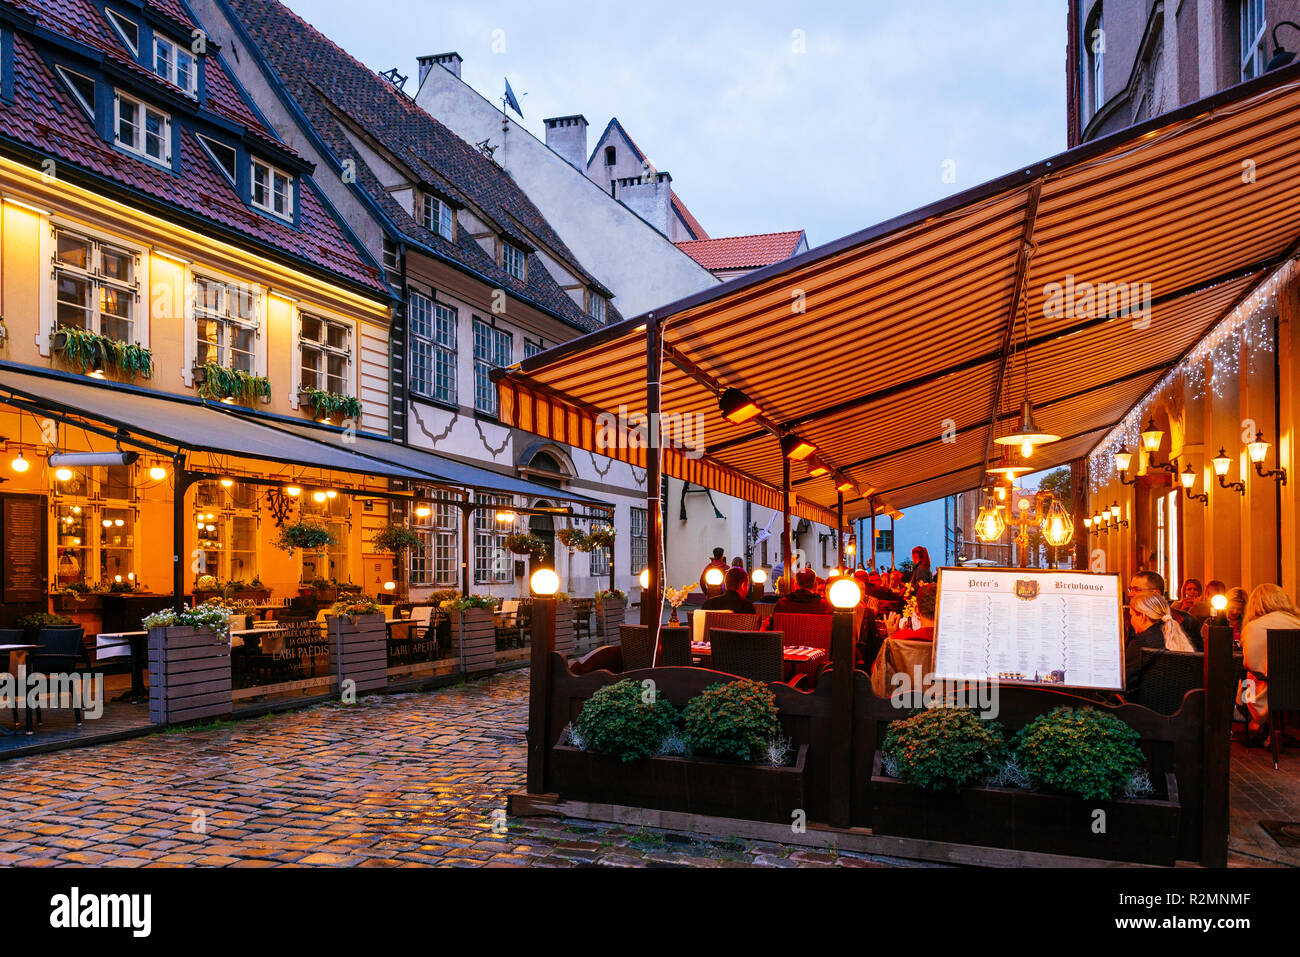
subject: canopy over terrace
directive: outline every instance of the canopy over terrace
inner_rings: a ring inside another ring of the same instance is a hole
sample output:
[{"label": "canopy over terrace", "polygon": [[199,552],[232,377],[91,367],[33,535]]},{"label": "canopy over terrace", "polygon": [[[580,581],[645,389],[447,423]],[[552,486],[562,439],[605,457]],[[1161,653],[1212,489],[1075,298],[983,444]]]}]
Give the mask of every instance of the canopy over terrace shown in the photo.
[{"label": "canopy over terrace", "polygon": [[[782,455],[781,438],[795,435],[812,444],[827,474],[793,476],[798,512],[831,510],[844,487],[844,514],[851,519],[980,487],[998,436],[1010,432],[1027,387],[1041,427],[1062,437],[1032,454],[1035,471],[1082,458],[1203,336],[1295,255],[1300,234],[1300,65],[1295,65],[726,284],[526,359],[498,375],[501,417],[511,424],[600,453],[597,416],[620,411],[704,416],[709,427],[703,457],[692,462],[678,449],[663,449],[664,472],[766,504],[778,496],[789,461]],[[719,414],[719,397],[728,388],[739,389],[763,414],[740,425]],[[656,450],[617,452],[653,469]],[[1104,301],[1065,293],[1107,283]]]}]

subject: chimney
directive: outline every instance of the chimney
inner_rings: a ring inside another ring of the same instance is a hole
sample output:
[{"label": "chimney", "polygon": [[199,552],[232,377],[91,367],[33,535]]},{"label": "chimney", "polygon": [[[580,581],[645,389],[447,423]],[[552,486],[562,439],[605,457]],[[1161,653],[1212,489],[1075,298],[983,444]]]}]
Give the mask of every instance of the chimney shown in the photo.
[{"label": "chimney", "polygon": [[442,54],[422,56],[418,57],[419,71],[419,82],[421,86],[429,72],[435,65],[442,66],[457,77],[461,78],[461,67],[463,59],[456,51]]},{"label": "chimney", "polygon": [[587,136],[588,122],[583,115],[572,115],[561,117],[544,119],[546,145],[580,171],[585,173],[587,161]]},{"label": "chimney", "polygon": [[666,236],[671,236],[671,209],[672,177],[668,172],[653,172],[637,177],[620,178],[613,180],[613,196],[656,229]]}]

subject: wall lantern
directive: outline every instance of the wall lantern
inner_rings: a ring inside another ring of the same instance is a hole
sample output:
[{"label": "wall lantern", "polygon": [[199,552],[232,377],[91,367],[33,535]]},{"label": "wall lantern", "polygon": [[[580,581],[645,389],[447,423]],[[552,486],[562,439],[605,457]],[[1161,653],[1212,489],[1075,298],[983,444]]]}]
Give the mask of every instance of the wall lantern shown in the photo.
[{"label": "wall lantern", "polygon": [[1287,470],[1283,467],[1268,470],[1264,466],[1271,444],[1265,441],[1261,430],[1257,432],[1255,440],[1247,445],[1250,461],[1254,464],[1257,475],[1264,478],[1274,477],[1283,485],[1287,485]]},{"label": "wall lantern", "polygon": [[1219,485],[1225,489],[1235,489],[1244,497],[1246,487],[1243,481],[1229,482],[1225,479],[1231,467],[1232,460],[1222,447],[1218,454],[1212,461],[1214,470],[1218,478]]},{"label": "wall lantern", "polygon": [[1273,29],[1274,54],[1264,69],[1266,73],[1289,64],[1294,60],[1295,54],[1282,47],[1277,38],[1277,30],[1284,24],[1300,31],[1300,25],[1288,20],[1280,20]]},{"label": "wall lantern", "polygon": [[1186,497],[1191,500],[1196,500],[1208,505],[1209,497],[1207,493],[1195,493],[1191,490],[1195,487],[1196,478],[1196,474],[1189,463],[1179,477]]},{"label": "wall lantern", "polygon": [[1136,485],[1136,479],[1132,479],[1128,477],[1132,461],[1132,454],[1127,449],[1125,444],[1121,444],[1120,449],[1114,455],[1114,459],[1119,478],[1122,485]]},{"label": "wall lantern", "polygon": [[1141,434],[1141,440],[1143,449],[1150,454],[1159,451],[1164,435],[1163,431],[1157,428],[1155,423],[1153,417],[1149,417],[1147,425]]}]

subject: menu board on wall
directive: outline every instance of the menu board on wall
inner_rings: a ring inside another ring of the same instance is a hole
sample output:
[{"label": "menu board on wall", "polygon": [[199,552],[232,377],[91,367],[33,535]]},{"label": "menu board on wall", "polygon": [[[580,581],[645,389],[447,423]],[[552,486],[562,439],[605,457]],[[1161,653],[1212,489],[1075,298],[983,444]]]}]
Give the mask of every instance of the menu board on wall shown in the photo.
[{"label": "menu board on wall", "polygon": [[1124,690],[1123,636],[1118,575],[1029,569],[945,568],[939,570],[935,636],[935,678],[950,680],[998,680],[1005,683],[1041,684],[1102,690]]},{"label": "menu board on wall", "polygon": [[0,511],[0,535],[3,541],[3,568],[1,592],[5,603],[38,602],[45,601],[46,569],[45,538],[46,500],[43,496],[23,495],[2,495],[3,507]]}]

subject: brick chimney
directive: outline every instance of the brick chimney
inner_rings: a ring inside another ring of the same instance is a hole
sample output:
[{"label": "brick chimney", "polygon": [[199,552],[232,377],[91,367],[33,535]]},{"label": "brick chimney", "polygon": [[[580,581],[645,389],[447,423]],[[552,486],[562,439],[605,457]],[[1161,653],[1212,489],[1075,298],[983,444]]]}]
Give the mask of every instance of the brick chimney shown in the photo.
[{"label": "brick chimney", "polygon": [[585,173],[587,161],[587,139],[588,121],[581,114],[544,119],[546,145],[580,171]]},{"label": "brick chimney", "polygon": [[435,66],[442,66],[460,79],[463,58],[457,52],[449,52],[443,54],[422,56],[418,57],[419,71],[419,83],[422,85],[430,70]]},{"label": "brick chimney", "polygon": [[671,235],[671,175],[666,172],[654,172],[647,176],[620,178],[613,180],[613,196],[667,237]]}]

